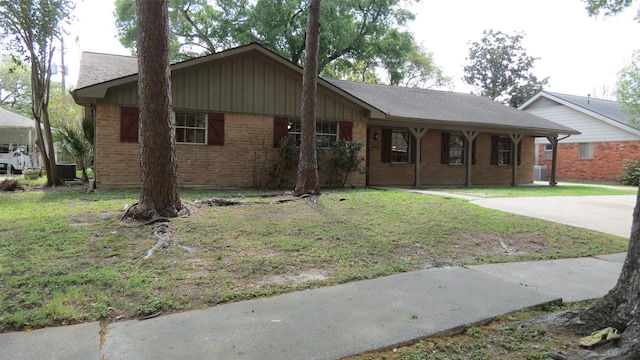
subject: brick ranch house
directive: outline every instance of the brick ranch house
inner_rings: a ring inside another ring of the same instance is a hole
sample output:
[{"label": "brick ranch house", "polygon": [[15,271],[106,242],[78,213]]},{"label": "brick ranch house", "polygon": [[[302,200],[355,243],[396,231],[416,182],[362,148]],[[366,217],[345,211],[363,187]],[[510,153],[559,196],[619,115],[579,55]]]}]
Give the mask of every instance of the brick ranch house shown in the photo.
[{"label": "brick ranch house", "polygon": [[[521,106],[521,110],[580,131],[579,135],[572,136],[557,146],[557,178],[571,180],[618,181],[625,159],[640,160],[640,131],[630,124],[635,115],[622,112],[620,102],[557,93],[553,92],[541,91]],[[553,156],[553,145],[547,138],[539,138],[535,140],[536,148],[536,165],[546,166],[547,174],[551,173]]]},{"label": "brick ranch house", "polygon": [[[409,186],[522,184],[533,182],[534,142],[535,137],[556,137],[579,133],[572,129],[479,96],[449,92],[369,84],[320,78],[318,82],[316,137],[319,145],[329,146],[342,139],[362,142],[364,146],[360,154],[367,171],[351,174],[346,184],[356,186]],[[269,185],[269,171],[277,159],[277,141],[285,135],[299,136],[299,128],[302,69],[256,43],[247,45],[171,65],[173,106],[175,115],[179,181],[181,186],[230,187],[261,187]],[[83,52],[77,86],[72,94],[77,104],[84,106],[86,115],[95,118],[95,173],[97,186],[112,188],[140,186],[137,95],[137,58],[131,57]],[[295,185],[295,169],[287,175],[286,187]],[[321,184],[327,179],[321,168]]]}]

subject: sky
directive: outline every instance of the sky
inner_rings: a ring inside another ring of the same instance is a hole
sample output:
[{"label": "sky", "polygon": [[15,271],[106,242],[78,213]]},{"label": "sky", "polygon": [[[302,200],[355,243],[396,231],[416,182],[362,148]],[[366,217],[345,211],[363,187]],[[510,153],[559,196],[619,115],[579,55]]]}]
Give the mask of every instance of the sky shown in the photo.
[{"label": "sky", "polygon": [[[481,39],[485,30],[491,29],[509,34],[524,32],[524,37],[521,44],[528,55],[537,58],[533,72],[539,78],[549,77],[549,84],[545,90],[575,95],[601,97],[602,93],[614,91],[618,71],[629,62],[634,49],[640,49],[640,23],[634,20],[637,8],[633,7],[614,17],[589,17],[581,0],[422,0],[409,9],[416,14],[416,19],[407,28],[413,32],[418,42],[433,54],[437,65],[443,69],[444,74],[454,78],[454,91],[467,93],[474,90],[462,81],[463,70],[471,43]],[[113,14],[114,0],[79,0],[75,12],[76,20],[70,31],[70,40],[66,42],[65,62],[69,69],[67,83],[76,85],[79,60],[82,51],[87,51],[125,55],[131,54],[117,42]]]}]

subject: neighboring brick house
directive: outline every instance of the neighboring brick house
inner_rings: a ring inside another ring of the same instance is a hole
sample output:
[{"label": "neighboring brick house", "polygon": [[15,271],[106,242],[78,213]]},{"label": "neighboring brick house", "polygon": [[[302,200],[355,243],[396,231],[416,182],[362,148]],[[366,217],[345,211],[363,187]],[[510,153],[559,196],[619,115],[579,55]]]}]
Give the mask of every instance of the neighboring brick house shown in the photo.
[{"label": "neighboring brick house", "polygon": [[[559,142],[557,150],[556,177],[562,180],[619,181],[619,176],[622,172],[623,163],[628,159],[640,160],[640,131],[632,126],[630,122],[635,116],[621,111],[621,104],[615,101],[606,100],[542,91],[521,106],[520,109],[529,113],[580,131],[580,135],[573,135]],[[546,138],[539,138],[535,140],[536,148],[536,165],[546,166],[547,174],[551,174],[552,156],[552,145]]]},{"label": "neighboring brick house", "polygon": [[[367,171],[351,175],[346,184],[360,187],[365,186],[487,185],[532,183],[533,179],[534,138],[579,133],[574,130],[478,96],[449,92],[360,83],[318,78],[316,141],[327,148],[340,139],[359,141],[365,145],[360,154]],[[176,129],[179,181],[182,186],[232,187],[261,187],[269,185],[269,173],[278,157],[277,141],[285,135],[299,136],[299,128],[302,69],[258,44],[247,45],[171,65],[173,106],[176,119]],[[95,171],[97,186],[120,187],[138,186],[140,182],[137,97],[137,59],[130,57],[83,52],[77,88],[72,92],[76,103],[85,106],[86,114],[95,118]],[[286,176],[285,187],[295,184],[295,169]],[[326,180],[326,166],[321,171],[321,184]]]}]

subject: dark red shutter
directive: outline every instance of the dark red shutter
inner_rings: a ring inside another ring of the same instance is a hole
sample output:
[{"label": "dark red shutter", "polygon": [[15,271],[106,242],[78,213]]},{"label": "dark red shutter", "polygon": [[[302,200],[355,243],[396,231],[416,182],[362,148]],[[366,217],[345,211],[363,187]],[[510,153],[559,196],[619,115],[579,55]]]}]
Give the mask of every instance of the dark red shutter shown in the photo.
[{"label": "dark red shutter", "polygon": [[381,129],[381,163],[390,163],[392,156],[392,129]]},{"label": "dark red shutter", "polygon": [[492,136],[491,139],[491,165],[498,165],[499,163],[499,147],[500,137],[498,136]]},{"label": "dark red shutter", "polygon": [[341,141],[352,141],[353,137],[352,135],[353,129],[353,123],[351,122],[339,122],[339,137]]},{"label": "dark red shutter", "polygon": [[450,141],[451,137],[450,133],[443,132],[442,134],[441,132],[441,164],[449,164],[450,162]]},{"label": "dark red shutter", "polygon": [[120,142],[133,142],[137,143],[139,140],[139,112],[138,108],[128,107],[121,107],[120,130]]},{"label": "dark red shutter", "polygon": [[207,145],[224,145],[224,113],[209,113],[207,119],[208,123],[207,136]]},{"label": "dark red shutter", "polygon": [[278,147],[280,140],[288,135],[288,124],[289,122],[287,118],[281,117],[274,117],[274,123],[273,146]]}]

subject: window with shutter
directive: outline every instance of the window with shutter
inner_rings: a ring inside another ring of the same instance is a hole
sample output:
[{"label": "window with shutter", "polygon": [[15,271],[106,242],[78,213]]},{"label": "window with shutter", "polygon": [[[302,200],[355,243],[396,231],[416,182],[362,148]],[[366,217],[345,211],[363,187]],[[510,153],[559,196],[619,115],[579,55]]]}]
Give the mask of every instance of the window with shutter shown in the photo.
[{"label": "window with shutter", "polygon": [[207,115],[202,113],[194,113],[176,112],[175,115],[176,137],[176,143],[183,144],[206,144],[205,139],[207,120]]},{"label": "window with shutter", "polygon": [[[316,121],[315,135],[316,145],[317,148],[333,148],[337,142],[338,136],[338,122],[320,121]],[[293,144],[299,147],[301,139],[301,119],[289,119],[287,127],[288,127],[288,136],[293,137]]]}]

